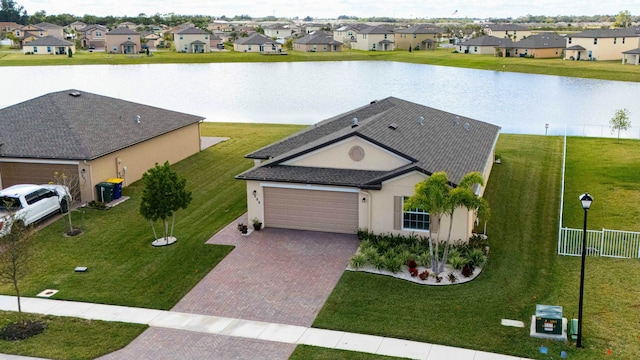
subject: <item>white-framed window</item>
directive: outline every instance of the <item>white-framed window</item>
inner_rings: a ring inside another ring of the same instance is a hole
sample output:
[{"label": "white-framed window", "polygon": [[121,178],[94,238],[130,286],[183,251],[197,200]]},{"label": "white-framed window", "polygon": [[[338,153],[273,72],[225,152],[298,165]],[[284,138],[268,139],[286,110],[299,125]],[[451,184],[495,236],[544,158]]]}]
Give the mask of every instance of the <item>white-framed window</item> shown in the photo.
[{"label": "white-framed window", "polygon": [[251,51],[252,50],[251,45],[248,45],[248,50]]},{"label": "white-framed window", "polygon": [[96,31],[95,36],[97,37],[101,37],[102,35],[103,34],[99,31]]},{"label": "white-framed window", "polygon": [[617,39],[618,38],[614,37],[613,42],[613,44],[616,44],[617,43]]},{"label": "white-framed window", "polygon": [[597,45],[598,41],[598,38],[594,38],[594,45]]},{"label": "white-framed window", "polygon": [[47,52],[50,53],[51,53],[51,46],[47,46]]},{"label": "white-framed window", "polygon": [[[403,211],[402,224],[402,229],[406,230],[429,231],[430,225],[430,217],[429,213],[417,208],[413,209],[410,209],[406,211]],[[409,197],[403,197],[403,210],[404,208],[404,203]]]},{"label": "white-framed window", "polygon": [[33,53],[37,53],[37,48],[38,50],[37,46],[34,46],[33,49]]}]

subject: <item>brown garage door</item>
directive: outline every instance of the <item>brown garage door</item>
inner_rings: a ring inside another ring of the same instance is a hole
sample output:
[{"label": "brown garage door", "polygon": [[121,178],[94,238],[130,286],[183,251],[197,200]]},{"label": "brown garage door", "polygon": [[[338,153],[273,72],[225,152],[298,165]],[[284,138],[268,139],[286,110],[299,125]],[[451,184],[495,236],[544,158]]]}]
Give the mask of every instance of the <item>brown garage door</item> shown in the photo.
[{"label": "brown garage door", "polygon": [[266,187],[264,191],[265,197],[265,227],[271,227],[319,231],[343,233],[356,233],[358,225],[358,197],[357,193],[291,189]]},{"label": "brown garage door", "polygon": [[[56,164],[30,163],[0,162],[0,173],[2,177],[2,184],[3,188],[18,184],[45,184],[53,182],[54,174],[56,172],[77,178],[78,176],[78,165]],[[79,194],[73,194],[77,199]]]}]

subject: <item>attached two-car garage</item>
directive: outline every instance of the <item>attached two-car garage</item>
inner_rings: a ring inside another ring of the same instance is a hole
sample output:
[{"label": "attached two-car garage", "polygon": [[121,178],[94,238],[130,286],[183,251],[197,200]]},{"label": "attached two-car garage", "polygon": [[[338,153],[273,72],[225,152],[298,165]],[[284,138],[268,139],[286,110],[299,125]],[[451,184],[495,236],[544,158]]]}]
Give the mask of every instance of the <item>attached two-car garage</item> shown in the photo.
[{"label": "attached two-car garage", "polygon": [[269,227],[318,231],[342,233],[356,233],[358,226],[358,194],[354,192],[348,192],[313,190],[272,187],[264,187],[264,221],[265,227]]}]

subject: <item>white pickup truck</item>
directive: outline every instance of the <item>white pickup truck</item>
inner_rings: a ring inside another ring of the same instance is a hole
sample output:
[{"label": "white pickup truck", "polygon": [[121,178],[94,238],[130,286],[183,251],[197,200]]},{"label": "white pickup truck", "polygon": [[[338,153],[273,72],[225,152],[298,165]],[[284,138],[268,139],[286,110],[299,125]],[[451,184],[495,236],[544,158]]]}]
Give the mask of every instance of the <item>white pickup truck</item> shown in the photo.
[{"label": "white pickup truck", "polygon": [[61,185],[38,185],[24,184],[22,185],[14,185],[0,191],[0,236],[3,236],[10,232],[14,219],[23,226],[27,226],[44,218],[56,212],[64,213],[68,212],[71,199],[68,188]]}]

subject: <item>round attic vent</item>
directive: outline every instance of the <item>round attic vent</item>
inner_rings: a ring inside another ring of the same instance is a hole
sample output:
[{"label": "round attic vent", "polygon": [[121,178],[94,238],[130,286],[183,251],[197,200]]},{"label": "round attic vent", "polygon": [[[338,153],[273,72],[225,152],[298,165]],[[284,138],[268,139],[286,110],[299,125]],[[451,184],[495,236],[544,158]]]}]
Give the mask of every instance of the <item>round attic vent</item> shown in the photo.
[{"label": "round attic vent", "polygon": [[356,146],[351,147],[349,151],[349,157],[354,161],[360,161],[364,158],[365,154],[364,149],[361,147],[356,145]]}]

